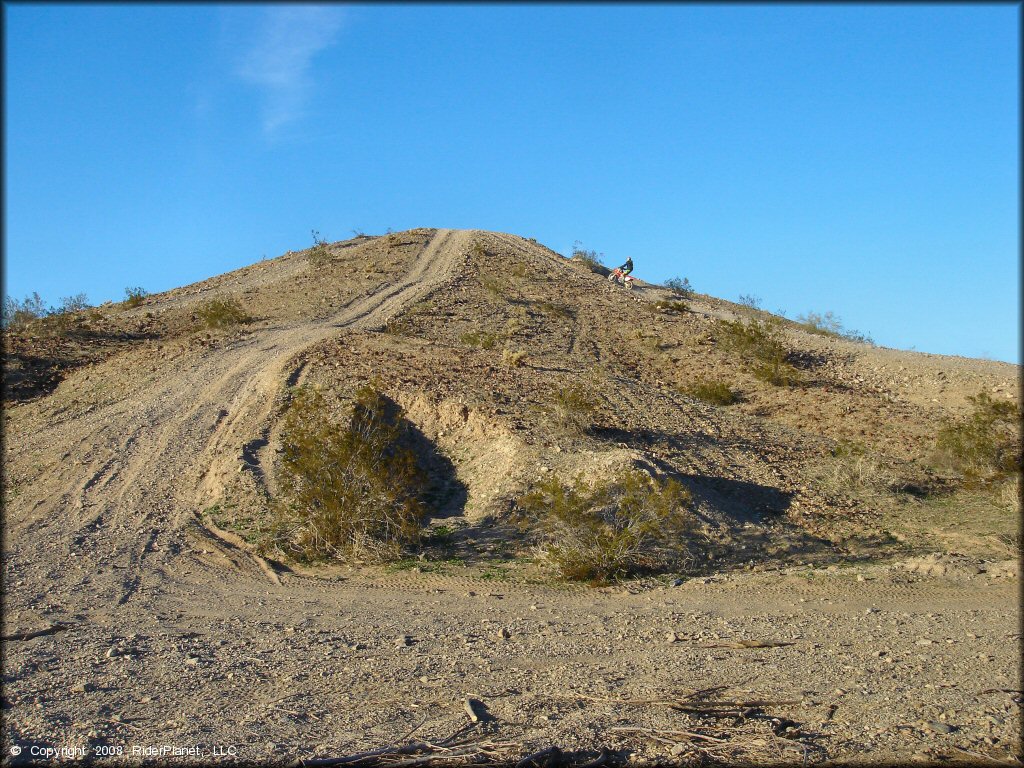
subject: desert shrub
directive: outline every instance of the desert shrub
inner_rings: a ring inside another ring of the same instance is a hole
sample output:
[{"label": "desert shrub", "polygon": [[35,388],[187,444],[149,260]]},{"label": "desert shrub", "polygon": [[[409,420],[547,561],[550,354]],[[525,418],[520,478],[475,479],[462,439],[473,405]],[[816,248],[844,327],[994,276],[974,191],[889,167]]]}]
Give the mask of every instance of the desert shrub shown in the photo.
[{"label": "desert shrub", "polygon": [[460,341],[467,345],[484,349],[492,349],[496,344],[498,339],[496,335],[489,332],[476,330],[465,333],[460,336]]},{"label": "desert shrub", "polygon": [[902,484],[896,473],[862,443],[841,440],[830,450],[830,460],[818,466],[813,473],[815,482],[820,490],[833,495],[846,495],[864,498],[875,497],[900,490]]},{"label": "desert shrub", "polygon": [[245,311],[236,298],[230,297],[221,299],[211,299],[198,306],[197,314],[202,323],[208,328],[224,328],[251,322],[253,318]]},{"label": "desert shrub", "polygon": [[688,552],[686,534],[693,529],[695,520],[690,507],[692,499],[687,489],[675,480],[659,482],[636,469],[590,488],[579,477],[569,486],[554,476],[543,480],[516,500],[515,517],[521,528],[536,535],[546,558],[564,579],[600,582],[622,577],[638,571],[656,571],[676,564]]},{"label": "desert shrub", "polygon": [[407,319],[394,316],[387,318],[382,328],[382,331],[389,334],[398,335],[409,333],[411,329],[411,325]]},{"label": "desert shrub", "polygon": [[53,310],[54,313],[66,314],[85,310],[91,306],[85,293],[80,293],[73,296],[62,297],[60,306]]},{"label": "desert shrub", "polygon": [[134,308],[142,304],[145,297],[150,295],[148,291],[141,287],[125,287],[125,298],[124,303],[126,308]]},{"label": "desert shrub", "polygon": [[509,367],[523,367],[527,356],[525,351],[521,350],[516,350],[507,346],[502,349],[502,363]]},{"label": "desert shrub", "polygon": [[754,310],[761,310],[761,299],[755,295],[741,294],[738,298],[738,303],[741,305]]},{"label": "desert shrub", "polygon": [[753,320],[749,322],[723,320],[719,320],[716,335],[723,347],[734,351],[747,361],[754,376],[760,380],[779,386],[789,386],[800,382],[800,373],[786,360],[788,352],[781,338],[780,322],[776,319],[771,318],[764,320]]},{"label": "desert shrub", "polygon": [[691,298],[696,294],[688,278],[673,277],[665,281],[664,286],[684,298]]},{"label": "desert shrub", "polygon": [[480,284],[487,292],[497,297],[505,297],[509,292],[509,288],[506,282],[499,278],[491,275],[483,275],[480,279]]},{"label": "desert shrub", "polygon": [[322,239],[319,232],[315,230],[311,230],[314,245],[307,252],[307,259],[311,265],[321,266],[330,262],[334,258],[326,241]]},{"label": "desert shrub", "polygon": [[660,300],[654,303],[654,305],[657,309],[662,309],[681,313],[689,311],[688,305],[682,301],[671,301]]},{"label": "desert shrub", "polygon": [[531,273],[529,269],[525,264],[518,263],[513,265],[509,269],[509,274],[515,277],[522,278],[528,277]]},{"label": "desert shrub", "polygon": [[525,308],[521,306],[516,306],[512,315],[506,322],[504,329],[504,335],[509,338],[526,329],[529,324],[529,315]]},{"label": "desert shrub", "polygon": [[48,313],[42,298],[34,291],[32,294],[20,302],[9,296],[4,298],[2,314],[3,328],[20,328],[32,321],[45,317]]},{"label": "desert shrub", "polygon": [[938,433],[933,457],[937,464],[962,476],[967,485],[987,484],[1007,479],[1021,471],[1020,408],[1014,401],[996,400],[986,392],[968,398],[973,405],[973,412],[963,419],[947,419]]},{"label": "desert shrub", "polygon": [[593,272],[600,272],[604,267],[603,262],[604,254],[600,254],[596,251],[583,249],[581,241],[575,241],[572,253],[572,258],[580,261],[587,265]]},{"label": "desert shrub", "polygon": [[556,424],[564,430],[577,433],[582,432],[589,426],[599,403],[599,399],[590,389],[578,382],[574,382],[566,386],[555,389],[551,397],[550,406],[550,411]]},{"label": "desert shrub", "polygon": [[570,319],[573,317],[573,311],[567,306],[563,304],[558,304],[550,301],[543,300],[535,302],[536,308],[549,316]]},{"label": "desert shrub", "polygon": [[729,405],[738,402],[738,395],[726,382],[718,380],[706,380],[695,383],[685,390],[687,394],[703,402],[716,405]]},{"label": "desert shrub", "polygon": [[847,340],[864,343],[873,343],[871,337],[858,331],[845,329],[840,318],[830,311],[826,311],[823,315],[811,311],[804,315],[797,315],[797,322],[803,329],[816,334],[847,339]]},{"label": "desert shrub", "polygon": [[427,480],[407,439],[409,426],[400,407],[370,384],[357,390],[347,424],[339,424],[326,417],[327,407],[322,393],[304,388],[292,399],[283,424],[279,480],[283,498],[276,505],[275,541],[288,555],[307,560],[354,556],[377,560],[396,559],[405,547],[418,541],[424,508],[422,499],[427,491]]},{"label": "desert shrub", "polygon": [[752,375],[759,380],[772,385],[789,387],[798,385],[802,382],[802,378],[797,370],[790,364],[783,359],[773,357],[773,359],[754,365],[751,370]]}]

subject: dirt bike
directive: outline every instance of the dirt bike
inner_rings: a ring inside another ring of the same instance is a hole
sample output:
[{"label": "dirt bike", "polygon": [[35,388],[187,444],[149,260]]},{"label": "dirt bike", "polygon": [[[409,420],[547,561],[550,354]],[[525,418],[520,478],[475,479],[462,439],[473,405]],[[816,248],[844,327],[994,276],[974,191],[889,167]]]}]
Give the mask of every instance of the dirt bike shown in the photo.
[{"label": "dirt bike", "polygon": [[620,268],[614,268],[608,277],[609,281],[623,285],[628,289],[632,289],[635,280],[632,276],[625,273]]}]

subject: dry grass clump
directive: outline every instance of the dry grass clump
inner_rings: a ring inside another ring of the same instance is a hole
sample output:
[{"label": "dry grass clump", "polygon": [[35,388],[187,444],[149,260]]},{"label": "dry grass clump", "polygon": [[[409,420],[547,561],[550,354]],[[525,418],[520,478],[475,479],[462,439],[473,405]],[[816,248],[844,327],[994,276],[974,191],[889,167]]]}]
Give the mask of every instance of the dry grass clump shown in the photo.
[{"label": "dry grass clump", "polygon": [[250,322],[254,319],[247,313],[236,298],[231,297],[220,299],[210,299],[199,306],[197,310],[197,316],[205,327],[214,329],[225,328]]},{"label": "dry grass clump", "polygon": [[731,388],[727,382],[719,380],[705,380],[695,383],[686,389],[685,393],[705,403],[716,405],[730,405],[739,401],[739,395]]},{"label": "dry grass clump", "polygon": [[409,426],[400,407],[370,384],[357,390],[347,424],[340,425],[327,418],[327,407],[322,393],[302,389],[288,408],[283,429],[279,481],[284,499],[278,503],[273,537],[274,543],[288,555],[305,560],[355,556],[378,560],[396,559],[404,547],[418,541],[428,480],[407,440]]},{"label": "dry grass clump", "polygon": [[527,353],[522,350],[515,350],[508,346],[503,347],[501,359],[503,364],[509,367],[522,367],[525,363]]},{"label": "dry grass clump", "polygon": [[872,344],[873,342],[870,336],[855,330],[845,329],[840,318],[831,311],[827,311],[823,314],[812,312],[797,317],[797,322],[803,329],[815,334],[845,339],[857,342]]},{"label": "dry grass clump", "polygon": [[690,509],[692,498],[688,490],[675,480],[660,482],[637,470],[630,471],[590,488],[580,477],[568,486],[554,476],[543,480],[517,499],[515,517],[521,528],[536,535],[546,558],[562,578],[600,583],[641,571],[659,571],[678,563],[687,553],[686,534],[694,529],[696,520]]},{"label": "dry grass clump", "polygon": [[961,476],[966,486],[995,485],[1020,474],[1022,463],[1020,435],[1020,408],[1014,401],[996,400],[986,392],[968,398],[974,407],[970,415],[962,419],[947,419],[937,436],[933,459],[942,468]]},{"label": "dry grass clump", "polygon": [[717,338],[724,347],[737,353],[748,363],[754,376],[760,380],[778,386],[791,386],[800,382],[801,378],[799,373],[787,360],[788,351],[781,338],[781,324],[777,319],[769,318],[762,320],[750,320],[750,322],[722,320],[718,321]]},{"label": "dry grass clump", "polygon": [[561,429],[573,433],[581,433],[590,425],[599,402],[597,395],[581,383],[575,382],[567,386],[556,389],[551,398],[551,405],[550,409],[555,422]]},{"label": "dry grass clump", "polygon": [[828,494],[852,496],[862,498],[872,498],[895,492],[902,484],[895,472],[862,444],[849,441],[840,441],[830,450],[832,460],[818,467],[814,477],[818,488]]}]

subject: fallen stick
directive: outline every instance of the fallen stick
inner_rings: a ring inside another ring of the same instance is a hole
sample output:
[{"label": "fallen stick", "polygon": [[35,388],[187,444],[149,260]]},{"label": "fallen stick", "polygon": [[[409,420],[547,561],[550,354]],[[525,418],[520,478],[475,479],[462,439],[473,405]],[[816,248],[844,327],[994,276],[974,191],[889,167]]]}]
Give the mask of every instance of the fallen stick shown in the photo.
[{"label": "fallen stick", "polygon": [[694,732],[686,731],[654,729],[635,727],[613,727],[608,730],[611,731],[653,733],[669,735],[682,735],[688,738],[694,738],[719,743],[728,743],[727,739],[717,738]]},{"label": "fallen stick", "polygon": [[774,641],[741,640],[737,641],[729,641],[721,643],[704,644],[696,647],[713,648],[735,648],[739,649],[750,648],[761,648],[778,647],[794,645],[794,642]]},{"label": "fallen stick", "polygon": [[75,624],[60,622],[56,622],[46,627],[36,630],[28,630],[17,632],[2,636],[2,640],[7,641],[23,641],[57,633],[71,628]]},{"label": "fallen stick", "polygon": [[551,758],[557,758],[561,756],[561,749],[555,745],[553,745],[526,756],[520,760],[515,764],[515,768],[530,768],[530,766],[537,766]]}]

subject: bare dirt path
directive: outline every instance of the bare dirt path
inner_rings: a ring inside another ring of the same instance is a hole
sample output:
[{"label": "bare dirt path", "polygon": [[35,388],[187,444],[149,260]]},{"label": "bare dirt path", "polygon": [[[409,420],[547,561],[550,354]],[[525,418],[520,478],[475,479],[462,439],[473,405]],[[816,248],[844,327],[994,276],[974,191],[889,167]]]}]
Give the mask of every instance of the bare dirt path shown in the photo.
[{"label": "bare dirt path", "polygon": [[[193,367],[164,366],[159,376],[144,379],[138,389],[105,407],[43,425],[33,435],[19,436],[10,449],[28,454],[35,448],[64,458],[49,474],[23,491],[7,511],[7,542],[18,542],[5,550],[7,574],[39,574],[48,578],[14,578],[10,596],[31,602],[56,589],[101,603],[125,603],[148,582],[169,577],[179,554],[187,549],[183,529],[197,525],[194,513],[215,498],[220,480],[244,462],[259,476],[258,449],[266,440],[274,398],[286,384],[294,384],[302,372],[295,358],[307,347],[350,328],[371,329],[382,326],[389,317],[453,277],[470,244],[472,231],[438,230],[402,278],[350,303],[326,319],[275,329],[204,353]],[[19,582],[36,593],[19,595]]]}]

